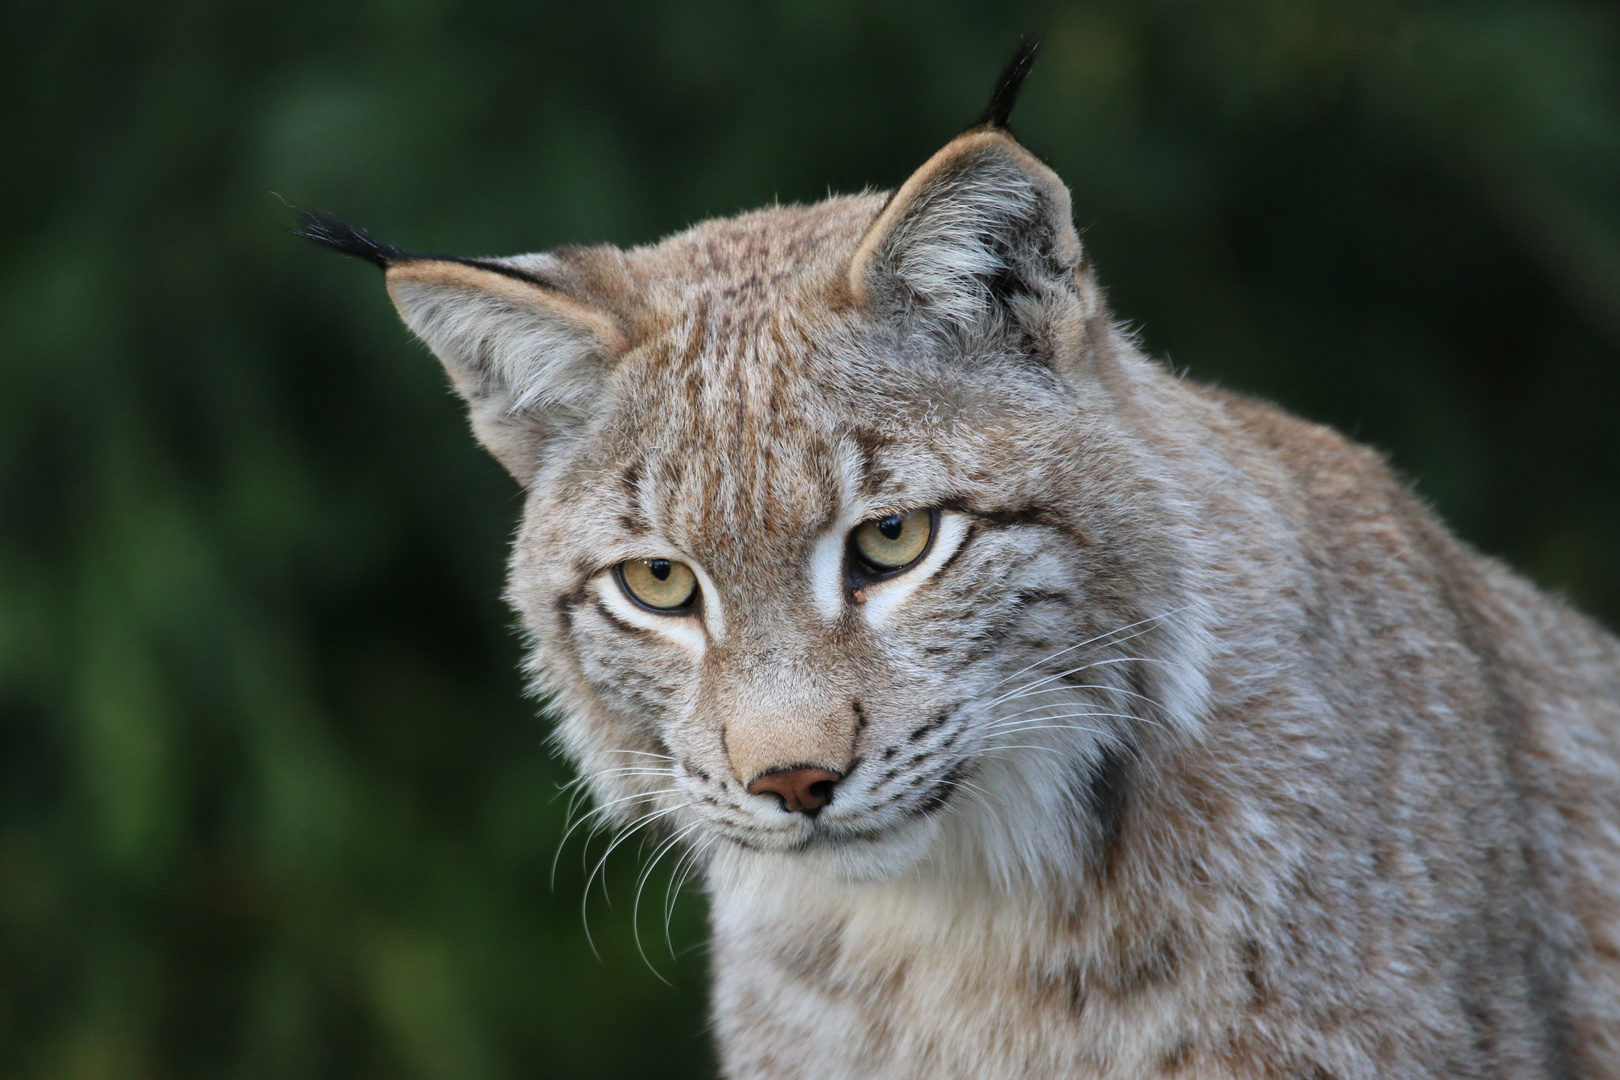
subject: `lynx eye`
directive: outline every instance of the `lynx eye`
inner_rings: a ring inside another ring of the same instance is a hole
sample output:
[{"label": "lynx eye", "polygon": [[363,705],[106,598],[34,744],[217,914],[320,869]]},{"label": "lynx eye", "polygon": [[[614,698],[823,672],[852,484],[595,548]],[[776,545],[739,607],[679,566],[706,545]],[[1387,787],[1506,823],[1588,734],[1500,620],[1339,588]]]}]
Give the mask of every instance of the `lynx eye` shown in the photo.
[{"label": "lynx eye", "polygon": [[857,526],[851,535],[851,544],[858,558],[874,571],[885,573],[899,570],[916,561],[928,548],[934,530],[934,514],[931,510],[921,509],[902,513],[891,514],[863,522]]},{"label": "lynx eye", "polygon": [[665,613],[677,612],[689,606],[696,594],[697,584],[693,571],[686,564],[666,559],[639,559],[622,562],[615,569],[620,585],[631,598],[646,608]]}]

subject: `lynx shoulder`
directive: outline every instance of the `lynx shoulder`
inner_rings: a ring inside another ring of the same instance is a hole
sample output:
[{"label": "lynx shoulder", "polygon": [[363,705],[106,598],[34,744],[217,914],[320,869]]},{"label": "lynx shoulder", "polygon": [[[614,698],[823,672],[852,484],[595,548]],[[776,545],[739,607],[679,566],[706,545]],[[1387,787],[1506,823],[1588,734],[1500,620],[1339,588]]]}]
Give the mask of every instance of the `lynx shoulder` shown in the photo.
[{"label": "lynx shoulder", "polygon": [[1620,1077],[1620,648],[1605,631],[1454,539],[1370,451],[1263,404],[1181,380],[1137,351],[1109,314],[1058,176],[1008,134],[1005,121],[1030,56],[1019,55],[981,123],[944,147],[896,190],[711,220],[655,245],[480,259],[414,256],[325,217],[306,223],[312,238],[380,265],[401,317],[444,363],[481,441],[527,491],[508,594],[533,639],[531,674],[560,716],[559,741],[609,813],[659,826],[701,866],[711,904],[714,1024],[727,1077],[1304,1077]]}]

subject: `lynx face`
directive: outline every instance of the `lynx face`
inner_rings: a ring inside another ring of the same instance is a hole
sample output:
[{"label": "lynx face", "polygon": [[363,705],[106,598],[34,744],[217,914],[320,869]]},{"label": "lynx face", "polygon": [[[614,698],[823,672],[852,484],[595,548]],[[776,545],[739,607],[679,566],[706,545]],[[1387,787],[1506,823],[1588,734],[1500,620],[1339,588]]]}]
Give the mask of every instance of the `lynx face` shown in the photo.
[{"label": "lynx face", "polygon": [[[1073,784],[1076,763],[1096,767],[1128,745],[1143,689],[1153,598],[1136,595],[1123,557],[1145,508],[1127,506],[1105,464],[1129,455],[1101,412],[1040,359],[1007,347],[1013,328],[967,344],[815,302],[830,289],[822,267],[848,261],[857,233],[882,205],[866,198],[709,226],[657,253],[662,265],[687,263],[688,246],[719,241],[730,257],[657,317],[659,329],[617,361],[590,428],[540,472],[514,559],[512,596],[538,639],[537,666],[569,706],[563,738],[591,775],[601,801],[663,816],[691,839],[830,860],[862,874],[896,871],[931,847],[949,816],[972,830],[1005,874],[1033,845],[1001,831],[1005,819],[1086,820],[1093,789]],[[777,274],[775,244],[816,232],[829,255],[770,291],[746,297],[748,278]],[[1080,493],[1056,504],[1051,492]]]},{"label": "lynx face", "polygon": [[861,875],[895,873],[929,852],[965,852],[1004,878],[1035,873],[1052,858],[1066,865],[1107,823],[1117,771],[1152,727],[1186,716],[1201,689],[1180,655],[1195,639],[1171,558],[1176,536],[1149,459],[1121,425],[1095,358],[1119,346],[1084,261],[1062,182],[1001,129],[986,125],[951,142],[891,197],[863,196],[709,222],[650,248],[574,249],[494,261],[409,256],[324,219],[311,223],[318,238],[387,267],[389,290],[407,324],[440,356],[471,409],[475,434],[529,491],[524,524],[514,549],[510,596],[534,639],[533,676],[564,714],[559,736],[609,813],[660,821],[693,843],[825,860]]}]

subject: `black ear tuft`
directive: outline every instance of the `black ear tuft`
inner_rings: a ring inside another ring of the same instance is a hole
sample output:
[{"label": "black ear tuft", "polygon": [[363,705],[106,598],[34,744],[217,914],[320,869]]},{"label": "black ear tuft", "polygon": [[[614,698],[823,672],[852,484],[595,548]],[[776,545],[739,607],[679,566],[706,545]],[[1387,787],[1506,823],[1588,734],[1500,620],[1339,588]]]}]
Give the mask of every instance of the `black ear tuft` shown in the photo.
[{"label": "black ear tuft", "polygon": [[301,221],[302,228],[293,230],[294,234],[342,254],[364,260],[384,269],[394,263],[413,260],[420,257],[375,240],[364,230],[349,224],[328,213],[294,208]]},{"label": "black ear tuft", "polygon": [[528,271],[493,260],[455,256],[434,255],[408,251],[379,242],[363,229],[349,224],[326,212],[293,208],[303,227],[292,230],[293,234],[344,255],[364,260],[384,270],[396,264],[421,261],[452,262],[488,271],[546,288],[557,288],[556,284]]},{"label": "black ear tuft", "polygon": [[1017,101],[1024,82],[1030,71],[1040,47],[1039,40],[1024,39],[1001,73],[986,109],[976,124],[975,128],[1006,129],[1010,115]]}]

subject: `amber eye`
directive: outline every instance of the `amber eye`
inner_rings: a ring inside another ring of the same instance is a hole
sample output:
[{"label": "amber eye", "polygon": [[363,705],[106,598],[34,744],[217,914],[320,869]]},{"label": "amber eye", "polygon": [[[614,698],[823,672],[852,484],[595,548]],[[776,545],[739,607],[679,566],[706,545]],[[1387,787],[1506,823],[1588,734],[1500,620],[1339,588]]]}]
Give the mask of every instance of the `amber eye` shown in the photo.
[{"label": "amber eye", "polygon": [[671,612],[686,608],[695,597],[697,586],[695,575],[686,564],[665,559],[626,560],[616,568],[619,582],[629,596],[647,608],[662,612]]},{"label": "amber eye", "polygon": [[892,514],[862,522],[852,533],[851,542],[857,556],[874,570],[886,572],[902,569],[918,559],[928,547],[933,529],[933,512],[922,509],[899,514]]}]

